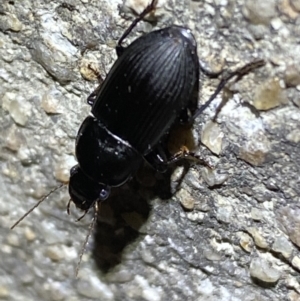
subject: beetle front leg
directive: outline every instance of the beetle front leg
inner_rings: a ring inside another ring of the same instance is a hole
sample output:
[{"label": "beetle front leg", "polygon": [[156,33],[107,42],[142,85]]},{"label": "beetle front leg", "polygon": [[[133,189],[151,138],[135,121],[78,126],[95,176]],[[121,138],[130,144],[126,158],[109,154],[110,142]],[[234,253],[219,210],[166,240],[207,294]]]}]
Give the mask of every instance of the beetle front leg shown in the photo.
[{"label": "beetle front leg", "polygon": [[99,84],[97,88],[89,95],[87,99],[87,103],[91,106],[93,105],[95,101],[100,90],[102,84],[104,80],[103,79],[99,71],[95,69],[89,63],[88,67],[97,77],[97,79]]},{"label": "beetle front leg", "polygon": [[90,106],[94,106],[93,105],[97,97],[99,91],[101,87],[101,85],[100,85],[88,96],[87,101],[87,102]]}]

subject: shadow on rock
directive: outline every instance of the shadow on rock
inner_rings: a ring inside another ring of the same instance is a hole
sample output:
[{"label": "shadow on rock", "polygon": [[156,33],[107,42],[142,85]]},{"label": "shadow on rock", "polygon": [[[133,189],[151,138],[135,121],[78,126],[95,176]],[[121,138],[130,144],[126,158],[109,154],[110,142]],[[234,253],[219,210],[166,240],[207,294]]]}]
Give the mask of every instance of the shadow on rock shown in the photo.
[{"label": "shadow on rock", "polygon": [[113,189],[112,193],[109,199],[101,204],[98,221],[95,227],[94,236],[94,241],[93,256],[97,266],[103,272],[107,272],[122,261],[122,256],[124,248],[144,234],[140,232],[141,227],[146,223],[150,213],[151,207],[148,202],[157,197],[163,200],[167,200],[172,196],[170,182],[171,170],[164,174],[158,174],[148,167],[143,167],[135,178],[130,181],[125,185],[121,187]]}]

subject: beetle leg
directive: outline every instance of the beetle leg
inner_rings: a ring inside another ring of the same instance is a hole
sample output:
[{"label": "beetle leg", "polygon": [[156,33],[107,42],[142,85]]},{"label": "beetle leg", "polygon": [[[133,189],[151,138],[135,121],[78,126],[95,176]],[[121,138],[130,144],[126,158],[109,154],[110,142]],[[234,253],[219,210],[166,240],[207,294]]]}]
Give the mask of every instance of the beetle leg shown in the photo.
[{"label": "beetle leg", "polygon": [[83,215],[76,220],[76,222],[78,222],[82,219],[84,218],[88,211],[89,210],[85,210]]},{"label": "beetle leg", "polygon": [[[103,79],[100,73],[97,69],[93,67],[91,63],[89,64],[88,64],[87,68],[93,72],[97,77],[97,79],[100,85],[103,83]],[[104,68],[103,66],[102,64],[102,68]]]},{"label": "beetle leg", "polygon": [[69,201],[67,205],[67,214],[70,215],[70,206],[73,201],[71,200],[73,199],[69,199]]},{"label": "beetle leg", "polygon": [[168,164],[171,164],[176,162],[182,159],[187,159],[193,161],[194,161],[211,169],[213,169],[213,165],[212,167],[209,162],[207,162],[204,158],[199,155],[197,155],[193,152],[189,151],[189,150],[186,146],[182,146],[180,150],[169,158],[168,160]]},{"label": "beetle leg", "polygon": [[215,91],[211,96],[208,101],[206,101],[203,105],[199,107],[191,118],[190,122],[193,122],[211,103],[222,90],[225,86],[233,77],[237,76],[236,81],[240,80],[243,76],[247,74],[257,68],[259,68],[265,65],[265,61],[261,59],[260,59],[253,61],[238,69],[237,70],[230,73],[225,77],[221,80]]},{"label": "beetle leg", "polygon": [[144,157],[147,162],[152,166],[152,168],[161,173],[167,172],[166,171],[168,167],[168,161],[167,156],[164,149],[161,144],[157,146],[157,147]]},{"label": "beetle leg", "polygon": [[145,157],[145,158],[150,165],[157,171],[163,173],[167,171],[168,165],[175,163],[183,159],[186,159],[190,161],[194,161],[198,163],[211,169],[213,169],[213,166],[202,157],[199,155],[197,155],[193,152],[189,151],[189,150],[186,146],[182,146],[180,150],[174,154],[168,157],[163,148],[161,144],[160,146],[146,156]]},{"label": "beetle leg", "polygon": [[157,4],[158,0],[152,0],[150,4],[142,11],[143,12],[136,17],[138,18],[135,18],[129,27],[128,27],[119,40],[117,45],[116,48],[116,52],[119,58],[120,55],[121,56],[125,48],[122,45],[122,44],[124,40],[131,32],[136,25],[148,14],[155,9],[155,8]]},{"label": "beetle leg", "polygon": [[99,91],[101,87],[101,85],[100,85],[88,96],[87,101],[87,103],[91,106],[93,105],[97,97]]},{"label": "beetle leg", "polygon": [[99,91],[102,83],[103,83],[103,78],[102,78],[100,73],[91,66],[91,64],[89,64],[88,67],[92,72],[94,72],[97,77],[99,84],[97,88],[89,95],[87,99],[87,103],[92,106],[95,101]]},{"label": "beetle leg", "polygon": [[[99,71],[92,67],[90,63],[88,66],[88,67],[97,77],[98,82],[99,84],[97,88],[89,95],[87,99],[87,103],[92,106],[94,103],[100,90],[102,84],[104,80],[101,75]],[[107,73],[106,73],[104,64],[102,64],[102,68],[106,74],[107,77]]]}]

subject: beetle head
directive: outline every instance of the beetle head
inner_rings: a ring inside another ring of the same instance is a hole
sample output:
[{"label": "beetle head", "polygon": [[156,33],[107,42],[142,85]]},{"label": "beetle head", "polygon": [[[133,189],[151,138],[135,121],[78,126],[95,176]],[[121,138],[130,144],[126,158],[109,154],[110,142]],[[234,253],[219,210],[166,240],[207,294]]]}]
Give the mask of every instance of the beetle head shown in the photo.
[{"label": "beetle head", "polygon": [[87,211],[94,206],[95,202],[100,202],[105,200],[109,197],[110,193],[110,186],[104,184],[98,183],[92,180],[85,175],[78,165],[77,165],[70,169],[69,193],[72,200],[77,207],[85,211]]}]

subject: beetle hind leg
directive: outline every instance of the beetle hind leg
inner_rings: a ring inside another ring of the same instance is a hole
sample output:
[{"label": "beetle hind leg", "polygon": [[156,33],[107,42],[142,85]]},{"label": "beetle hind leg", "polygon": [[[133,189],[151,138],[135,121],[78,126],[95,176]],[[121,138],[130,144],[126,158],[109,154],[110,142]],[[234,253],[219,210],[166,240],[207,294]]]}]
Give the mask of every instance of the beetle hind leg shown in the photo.
[{"label": "beetle hind leg", "polygon": [[220,81],[217,87],[214,92],[207,101],[196,110],[191,118],[190,122],[192,123],[211,103],[216,97],[223,89],[228,82],[234,77],[236,77],[235,82],[239,81],[241,78],[254,70],[261,67],[265,65],[265,61],[261,59],[258,59],[251,62],[236,70],[231,72]]},{"label": "beetle hind leg", "polygon": [[209,162],[208,162],[202,157],[194,152],[190,151],[186,146],[182,146],[180,150],[176,153],[171,156],[168,160],[168,164],[171,164],[183,159],[187,159],[187,160],[196,162],[197,163],[207,167],[211,169],[213,169]]},{"label": "beetle hind leg", "polygon": [[165,150],[161,144],[157,148],[144,157],[147,162],[157,171],[161,173],[163,173],[167,171],[169,165],[173,164],[181,160],[185,160],[192,161],[207,167],[211,169],[213,169],[209,162],[208,162],[202,157],[194,152],[190,151],[187,146],[181,146],[179,151],[171,155],[172,154],[167,154]]},{"label": "beetle hind leg", "polygon": [[163,173],[167,171],[168,165],[168,157],[165,150],[161,144],[158,146],[143,158],[151,165],[153,169],[161,173]]}]

